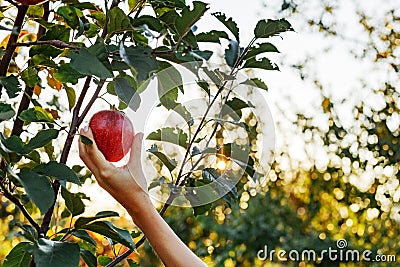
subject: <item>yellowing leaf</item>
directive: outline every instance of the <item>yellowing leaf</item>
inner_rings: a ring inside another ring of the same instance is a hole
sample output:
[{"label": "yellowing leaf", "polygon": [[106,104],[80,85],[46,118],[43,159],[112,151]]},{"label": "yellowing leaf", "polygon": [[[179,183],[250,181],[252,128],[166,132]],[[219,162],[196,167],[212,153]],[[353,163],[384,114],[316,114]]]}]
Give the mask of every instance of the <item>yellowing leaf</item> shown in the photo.
[{"label": "yellowing leaf", "polygon": [[38,96],[40,95],[41,91],[41,87],[39,85],[35,85],[34,88],[33,93]]},{"label": "yellowing leaf", "polygon": [[50,69],[48,73],[47,80],[48,85],[52,88],[58,90],[56,91],[60,91],[62,88],[62,83],[55,79],[53,73],[54,75],[54,69]]},{"label": "yellowing leaf", "polygon": [[10,37],[10,34],[8,34],[2,41],[0,44],[0,47],[2,47],[6,48],[6,46]]},{"label": "yellowing leaf", "polygon": [[58,119],[61,117],[58,115],[58,111],[54,109],[45,108],[45,110],[51,114],[54,119]]}]

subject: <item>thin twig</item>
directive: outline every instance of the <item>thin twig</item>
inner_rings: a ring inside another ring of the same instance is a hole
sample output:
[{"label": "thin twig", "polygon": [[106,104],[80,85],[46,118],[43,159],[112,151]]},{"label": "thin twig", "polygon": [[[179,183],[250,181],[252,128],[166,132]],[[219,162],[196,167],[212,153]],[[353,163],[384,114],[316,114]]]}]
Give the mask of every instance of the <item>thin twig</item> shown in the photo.
[{"label": "thin twig", "polygon": [[14,43],[14,46],[25,46],[44,45],[51,45],[58,48],[66,48],[75,49],[79,49],[79,47],[77,46],[71,45],[59,40],[47,40],[43,41],[28,42],[18,43]]},{"label": "thin twig", "polygon": [[19,6],[17,3],[11,0],[5,0],[8,2],[18,8]]},{"label": "thin twig", "polygon": [[89,101],[85,108],[82,112],[77,121],[77,125],[80,126],[83,121],[85,117],[89,111],[91,107],[95,101],[98,97],[99,94],[105,82],[105,80],[103,79],[101,79],[98,84],[97,88],[96,88],[95,92],[92,97]]}]

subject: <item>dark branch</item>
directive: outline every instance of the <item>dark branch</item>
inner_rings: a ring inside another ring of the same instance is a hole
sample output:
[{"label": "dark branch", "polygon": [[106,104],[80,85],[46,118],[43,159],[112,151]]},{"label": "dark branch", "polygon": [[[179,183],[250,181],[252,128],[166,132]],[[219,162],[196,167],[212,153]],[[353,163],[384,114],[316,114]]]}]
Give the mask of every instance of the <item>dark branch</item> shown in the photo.
[{"label": "dark branch", "polygon": [[[23,125],[23,121],[19,119],[19,117],[20,113],[28,108],[30,103],[30,100],[33,94],[33,88],[26,86],[21,100],[19,105],[17,114],[13,127],[12,131],[12,135],[17,135],[19,136],[22,132]],[[43,20],[47,21],[49,16],[49,2],[47,2],[43,4],[44,12],[44,14],[42,18]],[[46,29],[44,27],[40,26],[37,33],[37,39],[38,39],[45,34]],[[10,49],[15,49],[16,48],[15,43],[14,44],[10,44]]]},{"label": "dark branch", "polygon": [[42,45],[51,45],[58,48],[66,48],[75,49],[79,49],[79,47],[68,44],[59,40],[48,40],[44,41],[26,42],[20,43],[16,43],[13,45],[18,46],[25,46]]},{"label": "dark branch", "polygon": [[95,101],[97,99],[100,92],[105,82],[104,78],[103,80],[102,78],[99,82],[94,94],[93,95],[91,99],[89,101],[87,105],[79,117],[77,123],[78,125],[82,125],[81,124]]},{"label": "dark branch", "polygon": [[13,28],[14,30],[11,34],[6,47],[6,51],[2,58],[0,62],[0,76],[6,76],[8,68],[9,65],[12,58],[12,56],[16,48],[17,47],[13,45],[17,42],[24,20],[24,18],[28,8],[28,6],[22,5],[18,7],[18,11],[14,24]]}]

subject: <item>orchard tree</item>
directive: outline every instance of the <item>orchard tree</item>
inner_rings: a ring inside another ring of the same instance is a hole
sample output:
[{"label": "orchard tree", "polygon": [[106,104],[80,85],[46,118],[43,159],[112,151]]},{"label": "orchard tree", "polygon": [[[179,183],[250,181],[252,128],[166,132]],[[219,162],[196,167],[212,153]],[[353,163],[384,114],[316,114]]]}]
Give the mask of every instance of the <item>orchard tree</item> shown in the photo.
[{"label": "orchard tree", "polygon": [[[154,78],[158,80],[159,105],[182,116],[188,126],[183,129],[165,127],[151,133],[146,138],[155,142],[148,151],[158,159],[157,164],[170,173],[153,181],[151,187],[166,187],[168,196],[159,212],[163,214],[176,198],[183,199],[191,205],[196,215],[203,214],[216,205],[200,201],[203,197],[233,205],[244,183],[237,184],[230,180],[230,175],[245,179],[256,179],[263,175],[257,172],[256,148],[253,144],[258,139],[257,126],[245,119],[254,105],[236,95],[233,83],[241,70],[256,68],[266,70],[279,70],[264,54],[275,53],[279,50],[267,40],[284,32],[294,30],[286,20],[261,20],[255,25],[253,38],[247,42],[240,40],[238,27],[232,19],[221,13],[212,14],[215,20],[225,27],[225,31],[196,32],[196,24],[209,9],[208,5],[199,1],[188,3],[182,0],[120,1],[105,2],[104,6],[89,2],[69,1],[49,1],[36,5],[37,1],[26,0],[19,3],[10,0],[2,3],[0,14],[1,31],[4,37],[0,49],[0,84],[1,90],[0,117],[2,126],[0,156],[0,180],[3,218],[13,217],[10,228],[19,227],[22,236],[6,257],[3,266],[78,266],[82,260],[89,266],[103,265],[114,266],[123,260],[145,241],[145,236],[134,242],[141,234],[119,228],[110,221],[119,214],[112,211],[101,211],[92,217],[82,216],[86,209],[83,200],[87,198],[81,185],[91,176],[83,166],[67,164],[73,141],[93,104],[99,99],[118,99],[118,110],[137,110],[140,106],[140,94]],[[186,88],[177,65],[181,65],[194,75],[197,87],[193,89],[203,92],[207,103],[202,116],[193,117],[187,107],[178,101],[180,96],[193,93]],[[93,238],[93,232],[107,237],[111,245],[120,244],[127,248],[124,253],[111,258],[96,254],[96,247],[99,242]],[[220,68],[210,67],[213,51],[203,49],[211,45],[224,52],[224,63]],[[240,128],[247,133],[247,142],[237,142],[223,138],[226,131],[236,131]],[[181,148],[183,157],[175,159],[161,148],[164,143],[171,143]],[[239,85],[268,89],[263,81],[254,77],[239,81]],[[223,168],[218,169],[215,163],[206,160],[210,155],[236,166],[236,172]],[[81,141],[90,146],[93,141],[81,136]],[[137,266],[132,259],[128,259],[129,266]],[[217,108],[214,116],[210,119],[211,110]],[[57,207],[64,202],[62,213]],[[208,185],[208,191],[199,188]]]}]

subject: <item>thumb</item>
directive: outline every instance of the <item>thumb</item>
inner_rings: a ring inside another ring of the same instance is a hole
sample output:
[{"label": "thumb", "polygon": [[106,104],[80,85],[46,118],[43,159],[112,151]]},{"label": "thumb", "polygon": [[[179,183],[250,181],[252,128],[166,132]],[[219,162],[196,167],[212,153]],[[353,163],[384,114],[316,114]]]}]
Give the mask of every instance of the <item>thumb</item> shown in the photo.
[{"label": "thumb", "polygon": [[143,173],[141,163],[141,157],[143,138],[144,134],[142,132],[138,132],[134,137],[131,148],[129,161],[128,162],[128,167],[131,171],[135,172],[134,175],[136,174],[137,175],[140,170],[141,174]]}]

